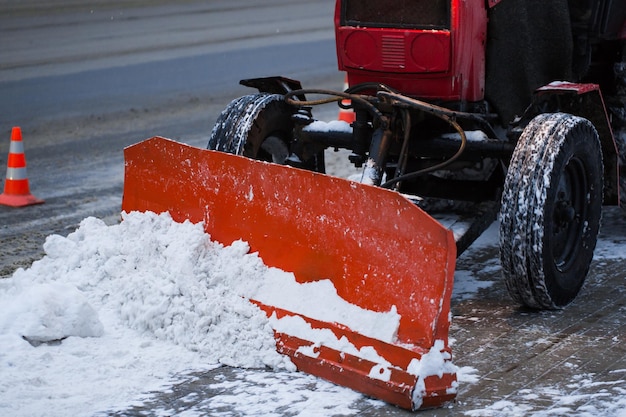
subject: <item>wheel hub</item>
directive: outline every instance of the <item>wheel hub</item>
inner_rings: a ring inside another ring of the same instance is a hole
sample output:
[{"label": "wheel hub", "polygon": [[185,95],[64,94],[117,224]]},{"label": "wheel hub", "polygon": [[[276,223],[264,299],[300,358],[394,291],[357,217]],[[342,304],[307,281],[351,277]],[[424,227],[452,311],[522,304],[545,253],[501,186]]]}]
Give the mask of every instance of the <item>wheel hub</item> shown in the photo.
[{"label": "wheel hub", "polygon": [[576,212],[574,208],[569,200],[563,200],[561,196],[559,196],[559,200],[557,203],[555,213],[555,229],[558,234],[563,230],[569,227],[576,217]]},{"label": "wheel hub", "polygon": [[584,165],[580,159],[574,157],[568,163],[563,173],[559,179],[557,195],[553,215],[553,255],[556,266],[562,272],[566,271],[576,259],[583,232],[586,215],[586,196],[588,185]]}]

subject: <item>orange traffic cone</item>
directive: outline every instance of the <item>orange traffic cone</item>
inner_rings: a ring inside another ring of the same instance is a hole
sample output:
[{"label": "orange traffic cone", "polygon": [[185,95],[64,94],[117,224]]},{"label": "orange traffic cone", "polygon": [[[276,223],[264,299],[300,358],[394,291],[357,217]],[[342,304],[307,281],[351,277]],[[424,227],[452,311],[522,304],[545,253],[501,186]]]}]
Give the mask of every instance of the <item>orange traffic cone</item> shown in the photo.
[{"label": "orange traffic cone", "polygon": [[[353,123],[355,120],[355,114],[353,110],[349,109],[345,109],[340,107],[338,118],[338,120],[347,122],[348,123]],[[349,106],[351,104],[351,100],[345,99],[340,102],[345,106]],[[344,90],[349,88],[348,80],[346,74],[344,81]]]},{"label": "orange traffic cone", "polygon": [[43,203],[44,201],[35,197],[30,193],[26,167],[26,163],[22,139],[21,130],[19,127],[13,127],[11,135],[11,140],[7,164],[7,169],[6,178],[4,186],[4,193],[0,195],[0,204],[15,207],[20,207],[30,205]]}]

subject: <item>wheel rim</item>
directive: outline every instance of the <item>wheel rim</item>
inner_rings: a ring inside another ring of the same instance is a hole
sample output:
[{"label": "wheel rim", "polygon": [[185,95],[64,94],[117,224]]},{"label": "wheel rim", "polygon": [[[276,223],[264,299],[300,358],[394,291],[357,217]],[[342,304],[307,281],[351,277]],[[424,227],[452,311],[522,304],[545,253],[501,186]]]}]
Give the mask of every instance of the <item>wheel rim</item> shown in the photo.
[{"label": "wheel rim", "polygon": [[557,188],[556,197],[552,219],[553,223],[552,236],[552,252],[555,265],[558,271],[565,273],[575,263],[582,239],[588,211],[586,197],[589,190],[589,183],[583,162],[578,157],[573,157],[568,163],[563,173],[560,177]]}]

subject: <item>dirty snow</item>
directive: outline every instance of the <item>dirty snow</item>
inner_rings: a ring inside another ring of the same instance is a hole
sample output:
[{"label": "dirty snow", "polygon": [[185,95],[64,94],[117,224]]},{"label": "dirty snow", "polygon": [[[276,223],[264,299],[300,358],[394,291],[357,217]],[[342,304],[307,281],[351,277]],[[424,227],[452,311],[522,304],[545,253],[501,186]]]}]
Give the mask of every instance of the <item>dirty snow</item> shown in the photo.
[{"label": "dirty snow", "polygon": [[[336,386],[309,375],[291,372],[293,366],[289,360],[275,352],[272,330],[265,315],[245,300],[244,296],[263,293],[260,282],[283,271],[266,268],[258,256],[248,253],[248,245],[241,241],[225,247],[210,240],[199,225],[173,223],[168,216],[131,213],[120,224],[108,226],[96,218],[86,218],[77,230],[66,237],[50,235],[43,246],[47,255],[27,269],[17,270],[12,277],[0,281],[0,415],[21,416],[89,416],[151,401],[150,391],[167,392],[176,383],[187,380],[190,373],[211,369],[224,364],[245,368],[267,368],[274,372],[239,371],[234,379],[215,383],[213,388],[229,389],[229,393],[201,400],[186,415],[206,415],[206,410],[227,407],[237,416],[271,416],[279,409],[290,415],[325,416],[359,414],[357,404],[383,405],[380,401],[369,400],[349,389]],[[578,388],[576,395],[567,395],[551,386],[537,387],[526,394],[527,403],[504,400],[464,413],[471,416],[541,415],[530,405],[539,399],[571,411],[568,406],[580,396],[602,402],[607,416],[626,417],[626,390],[622,382],[626,377],[626,370],[615,378],[619,386],[596,386],[592,375],[579,375],[569,383]],[[491,283],[477,281],[469,271],[457,271],[455,299],[465,299]],[[477,384],[481,378],[473,367],[460,367],[457,375],[460,384]],[[604,240],[598,244],[599,251],[608,257],[623,257],[623,248]],[[493,225],[475,244],[474,248],[492,245],[497,241],[497,225]],[[167,415],[169,410],[152,410],[157,415]],[[578,415],[594,415],[593,407]],[[608,395],[622,389],[623,396]]]}]

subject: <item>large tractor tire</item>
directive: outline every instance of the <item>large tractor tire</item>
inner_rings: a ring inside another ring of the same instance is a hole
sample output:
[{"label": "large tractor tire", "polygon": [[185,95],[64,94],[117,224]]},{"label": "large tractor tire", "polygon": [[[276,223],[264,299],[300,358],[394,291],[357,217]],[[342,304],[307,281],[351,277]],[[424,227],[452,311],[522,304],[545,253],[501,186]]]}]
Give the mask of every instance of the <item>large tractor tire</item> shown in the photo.
[{"label": "large tractor tire", "polygon": [[586,277],[593,256],[600,224],[603,193],[603,167],[601,147],[597,132],[588,120],[563,113],[541,114],[533,119],[524,130],[515,149],[505,181],[500,217],[500,257],[508,291],[515,301],[533,309],[558,309],[570,303],[580,291]]}]

